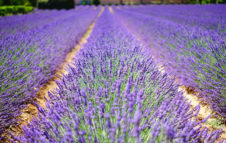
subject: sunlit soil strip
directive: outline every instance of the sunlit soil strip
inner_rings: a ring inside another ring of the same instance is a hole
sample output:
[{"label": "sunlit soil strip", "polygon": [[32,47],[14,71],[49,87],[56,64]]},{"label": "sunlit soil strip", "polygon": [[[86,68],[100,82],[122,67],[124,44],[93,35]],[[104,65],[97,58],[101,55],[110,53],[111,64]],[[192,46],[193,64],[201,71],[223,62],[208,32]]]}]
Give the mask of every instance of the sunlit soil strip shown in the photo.
[{"label": "sunlit soil strip", "polygon": [[[71,66],[72,63],[75,55],[82,47],[82,45],[86,43],[88,38],[90,35],[95,25],[96,21],[100,16],[104,10],[104,7],[102,7],[102,8],[97,16],[79,42],[71,52],[66,56],[65,60],[61,66],[61,68],[60,69],[56,71],[55,76],[49,80],[46,84],[42,86],[40,90],[35,97],[34,101],[35,101],[41,106],[45,108],[45,104],[46,103],[45,96],[48,100],[48,92],[53,92],[57,87],[56,81],[59,81],[63,75],[68,74],[68,72],[64,69],[67,69],[69,64]],[[7,139],[7,141],[3,141],[4,143],[9,142],[10,142],[11,134],[10,136],[9,131],[13,133],[14,135],[19,136],[17,135],[22,135],[22,127],[23,125],[27,125],[33,118],[33,117],[37,117],[38,111],[37,107],[36,106],[32,104],[28,104],[28,106],[24,109],[22,110],[22,114],[17,118],[21,121],[18,122],[18,126],[12,126],[6,131],[4,135]]]},{"label": "sunlit soil strip", "polygon": [[114,12],[111,6],[108,6],[109,11],[113,14],[114,14]]},{"label": "sunlit soil strip", "polygon": [[[178,89],[178,91],[182,91],[185,98],[189,100],[187,101],[190,102],[191,106],[191,108],[193,108],[198,105],[200,106],[200,110],[198,115],[196,116],[201,120],[207,117],[212,114],[214,115],[214,113],[210,108],[208,104],[202,103],[202,101],[200,101],[200,100],[196,95],[200,94],[196,92],[192,93],[189,93],[189,92],[188,88],[182,85]],[[206,123],[204,123],[202,124],[210,130],[210,131],[214,131],[218,129],[222,129],[221,128],[213,126],[215,125],[210,125],[210,123],[218,122],[217,118],[213,116],[209,118]],[[226,128],[224,124],[222,128],[223,130],[223,132],[222,133],[216,142],[217,143],[223,140],[226,141]]]},{"label": "sunlit soil strip", "polygon": [[[191,106],[191,109],[199,105],[200,107],[200,108],[199,112],[197,116],[200,121],[206,118],[214,113],[210,108],[208,104],[206,104],[202,103],[196,95],[200,94],[196,92],[190,93],[188,88],[187,87],[183,85],[178,88],[178,91],[183,93],[183,96],[187,99]],[[218,129],[222,129],[218,127],[214,127],[213,125],[209,125],[208,123],[215,122],[217,121],[217,118],[213,116],[207,119],[206,123],[202,123],[203,127],[206,127],[210,130],[208,131],[212,131],[212,132]],[[224,125],[223,128],[222,126],[223,131],[219,138],[217,139],[216,143],[217,143],[223,140],[226,141],[226,129]],[[165,73],[165,70],[163,66],[159,64],[160,65],[157,65],[158,68],[161,73]],[[178,82],[177,79],[176,82]],[[155,59],[154,57],[153,59]]]},{"label": "sunlit soil strip", "polygon": [[[199,119],[203,119],[207,117],[213,113],[213,111],[207,106],[209,105],[205,105],[205,106],[199,101],[198,97],[193,94],[188,92],[188,88],[187,88],[183,85],[179,87],[178,90],[179,92],[183,92],[184,98],[185,96],[187,100],[188,98],[188,102],[192,102],[190,103],[192,107],[194,107],[198,105],[200,106],[200,110],[198,116]],[[166,72],[163,66],[159,64],[157,66],[159,70],[161,73],[165,73]],[[177,78],[176,81],[177,82],[178,82]],[[196,94],[198,94],[197,92]],[[209,118],[208,120],[210,120]]]}]

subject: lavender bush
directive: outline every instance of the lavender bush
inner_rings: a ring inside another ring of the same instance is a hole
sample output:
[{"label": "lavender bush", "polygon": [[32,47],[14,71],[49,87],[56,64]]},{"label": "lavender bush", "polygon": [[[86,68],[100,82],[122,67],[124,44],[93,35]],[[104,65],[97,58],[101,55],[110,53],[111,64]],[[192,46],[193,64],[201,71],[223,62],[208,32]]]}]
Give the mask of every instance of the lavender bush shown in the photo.
[{"label": "lavender bush", "polygon": [[[41,86],[49,80],[55,73],[57,69],[64,60],[68,52],[71,51],[97,15],[100,9],[95,10],[91,8],[85,8],[85,7],[78,10],[62,11],[48,11],[42,12],[42,11],[27,15],[7,17],[0,18],[0,33],[2,34],[0,37],[0,107],[0,136],[5,129],[16,124],[16,118],[24,107],[31,101]],[[59,17],[55,18],[57,14]]]},{"label": "lavender bush", "polygon": [[47,108],[46,110],[38,106],[40,112],[39,117],[35,119],[26,127],[24,127],[24,136],[14,138],[23,142],[82,142],[160,142],[214,142],[218,137],[221,131],[217,131],[209,133],[207,128],[202,128],[201,123],[207,119],[198,122],[197,117],[199,110],[198,106],[191,111],[190,106],[183,97],[181,93],[177,91],[178,85],[174,83],[174,79],[165,73],[161,73],[156,67],[148,49],[143,48],[127,30],[108,10],[105,10],[97,22],[91,35],[86,45],[77,53],[74,65],[77,68],[70,68],[68,73],[58,84],[58,89],[53,93],[49,93],[50,99],[47,103]]},{"label": "lavender bush", "polygon": [[173,74],[184,85],[191,88],[200,93],[199,97],[206,102],[210,104],[212,109],[216,111],[216,115],[220,115],[224,119],[226,112],[226,103],[225,96],[226,90],[225,85],[226,81],[225,74],[225,49],[226,45],[225,30],[226,19],[225,11],[226,5],[217,5],[199,6],[195,5],[181,6],[174,6],[139,6],[135,8],[130,7],[126,8],[114,9],[118,16],[137,37],[141,39],[147,48],[151,50],[153,55],[158,62],[164,66],[167,72]]}]

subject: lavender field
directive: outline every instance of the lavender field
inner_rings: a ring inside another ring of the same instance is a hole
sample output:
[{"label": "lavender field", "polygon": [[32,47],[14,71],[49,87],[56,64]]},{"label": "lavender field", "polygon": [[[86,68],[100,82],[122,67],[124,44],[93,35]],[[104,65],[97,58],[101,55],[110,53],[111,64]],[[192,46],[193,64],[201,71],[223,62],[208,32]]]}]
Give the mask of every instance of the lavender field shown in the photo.
[{"label": "lavender field", "polygon": [[[11,142],[35,143],[113,143],[203,143],[226,142],[226,59],[226,5],[146,5],[130,6],[126,5],[116,6],[78,6],[74,9],[68,10],[37,10],[30,14],[0,17],[0,143]],[[39,113],[30,113],[29,105],[33,105]],[[185,93],[197,98],[198,105],[192,99],[188,99]],[[45,88],[52,85],[50,81],[56,83],[57,88]],[[25,112],[32,117],[31,121],[24,117]],[[72,61],[68,60],[68,55],[72,53]],[[41,104],[38,96],[42,96]],[[42,95],[45,91],[48,95]],[[207,110],[210,112],[201,113]],[[183,86],[183,91],[179,90]]]}]

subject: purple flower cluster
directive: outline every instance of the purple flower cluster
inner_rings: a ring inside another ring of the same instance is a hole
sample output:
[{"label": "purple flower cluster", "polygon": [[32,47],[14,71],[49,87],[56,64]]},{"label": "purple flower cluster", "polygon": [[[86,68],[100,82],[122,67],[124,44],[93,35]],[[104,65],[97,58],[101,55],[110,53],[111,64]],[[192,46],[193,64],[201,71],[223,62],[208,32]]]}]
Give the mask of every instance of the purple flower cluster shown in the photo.
[{"label": "purple flower cluster", "polygon": [[150,49],[154,58],[162,65],[163,65],[167,72],[173,75],[184,85],[198,92],[201,99],[210,104],[212,109],[218,113],[215,115],[221,115],[224,119],[226,115],[226,101],[225,97],[226,89],[225,67],[226,55],[225,56],[226,38],[225,34],[226,28],[226,15],[225,13],[226,5],[208,5],[203,6],[199,5],[183,5],[185,6],[177,5],[169,5],[167,6],[143,6],[122,8],[124,7],[122,6],[118,9],[114,8],[115,12],[124,24],[138,37],[139,37],[146,47]]},{"label": "purple flower cluster", "polygon": [[6,17],[0,18],[0,141],[1,139],[1,135],[6,128],[15,125],[17,116],[20,115],[21,109],[25,108],[26,104],[30,102],[39,90],[39,88],[49,80],[65,59],[67,53],[71,51],[97,15],[100,9],[100,8],[94,10],[93,8],[83,7],[78,10],[60,11],[37,11],[36,13],[27,15]]},{"label": "purple flower cluster", "polygon": [[33,120],[28,126],[24,126],[24,135],[19,137],[14,138],[23,142],[43,142],[47,143],[64,142],[97,142],[117,142],[121,143],[126,142],[179,142],[213,142],[218,138],[221,131],[209,132],[207,128],[202,128],[201,123],[206,121],[198,121],[196,117],[199,111],[199,105],[190,112],[190,104],[183,98],[182,93],[178,92],[178,85],[174,82],[174,78],[165,73],[161,73],[156,67],[151,56],[150,50],[143,48],[140,44],[118,20],[115,16],[106,9],[98,20],[88,41],[80,51],[76,55],[74,66],[68,69],[69,73],[58,83],[58,89],[53,93],[49,93],[50,100],[47,103],[47,109],[37,106],[40,112],[39,117]]}]

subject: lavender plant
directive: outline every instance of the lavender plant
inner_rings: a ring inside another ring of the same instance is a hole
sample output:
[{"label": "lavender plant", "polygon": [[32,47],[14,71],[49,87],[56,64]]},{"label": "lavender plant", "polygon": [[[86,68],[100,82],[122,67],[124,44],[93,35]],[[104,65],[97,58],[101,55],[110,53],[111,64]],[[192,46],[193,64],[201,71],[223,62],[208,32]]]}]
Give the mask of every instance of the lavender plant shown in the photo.
[{"label": "lavender plant", "polygon": [[[225,85],[226,81],[225,74],[225,41],[226,43],[225,34],[225,5],[213,6],[214,5],[206,6],[193,6],[143,6],[135,8],[119,9],[115,9],[116,13],[132,32],[136,34],[151,51],[156,60],[165,67],[166,71],[172,74],[184,85],[200,93],[199,96],[202,100],[210,104],[212,109],[216,112],[216,115],[221,115],[222,119],[224,119],[226,111],[225,94]],[[194,12],[190,12],[191,8]]]},{"label": "lavender plant", "polygon": [[[4,17],[0,19],[0,31],[2,35],[0,37],[0,140],[2,139],[1,135],[5,129],[16,124],[17,120],[16,118],[20,115],[21,110],[31,101],[39,90],[39,88],[49,80],[54,74],[66,57],[67,53],[71,51],[97,15],[100,9],[94,10],[91,8],[85,8],[80,10],[60,11],[62,12],[54,11],[43,12],[21,16],[13,16],[12,18]],[[55,18],[57,14],[59,14],[59,18]],[[8,33],[10,34],[3,34]]]},{"label": "lavender plant", "polygon": [[33,120],[29,125],[24,127],[24,135],[19,137],[15,137],[15,139],[25,142],[121,142],[197,142],[201,141],[212,142],[218,138],[221,131],[217,130],[216,132],[209,133],[207,128],[202,128],[201,123],[207,119],[198,122],[197,117],[199,110],[198,106],[191,111],[190,106],[183,97],[181,93],[177,91],[178,85],[174,83],[174,79],[165,73],[161,73],[156,67],[151,56],[149,51],[142,47],[138,41],[129,33],[108,10],[105,10],[97,22],[91,35],[86,45],[76,55],[74,66],[69,69],[69,73],[58,83],[58,89],[53,93],[49,93],[50,99],[47,103],[47,109],[37,106],[40,112],[39,117]]}]

